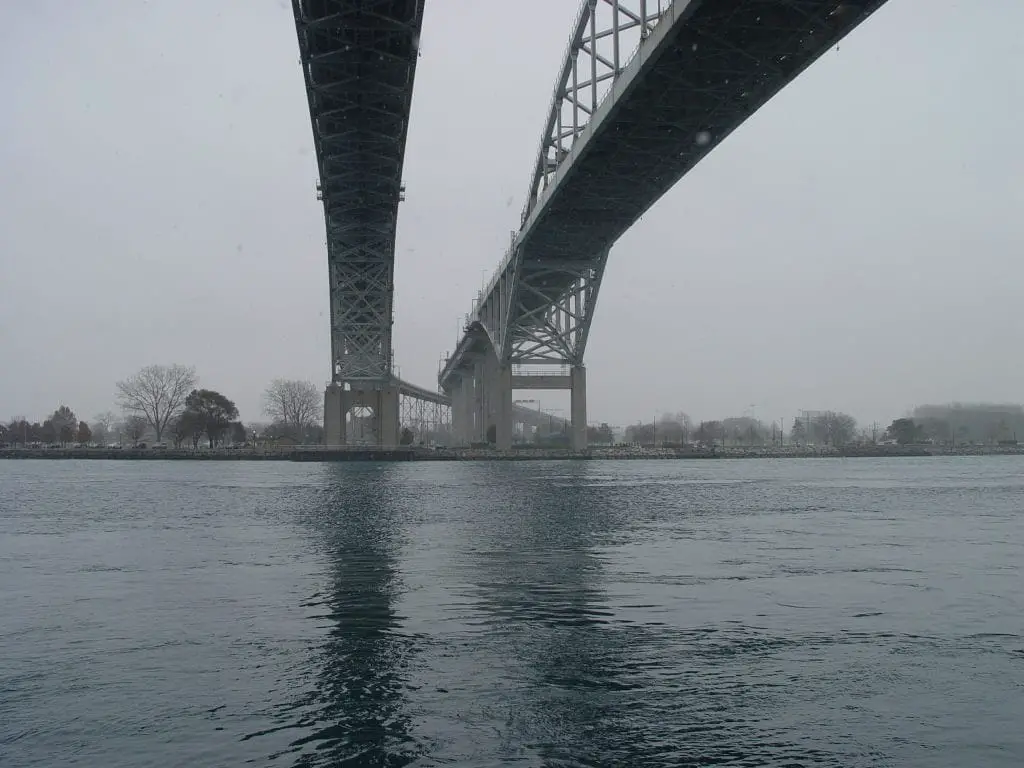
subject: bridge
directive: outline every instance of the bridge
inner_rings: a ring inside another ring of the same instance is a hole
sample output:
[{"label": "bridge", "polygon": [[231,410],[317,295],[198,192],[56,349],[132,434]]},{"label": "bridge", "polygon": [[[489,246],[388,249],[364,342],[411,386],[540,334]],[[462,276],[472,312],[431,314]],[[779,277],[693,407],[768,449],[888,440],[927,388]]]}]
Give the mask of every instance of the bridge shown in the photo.
[{"label": "bridge", "polygon": [[[431,442],[448,445],[452,441],[451,402],[450,396],[441,391],[426,389],[394,376],[393,381],[399,393],[399,429],[410,429],[416,442]],[[529,408],[521,403],[514,403],[512,417],[516,432],[524,437],[535,431],[540,434],[556,435],[567,434],[570,426],[566,419],[536,408]]]},{"label": "bridge", "polygon": [[613,244],[669,189],[754,112],[877,9],[886,0],[583,0],[557,75],[518,228],[491,279],[474,300],[455,350],[446,357],[438,377],[439,391],[411,386],[394,376],[391,343],[395,229],[402,192],[402,167],[425,0],[292,0],[309,103],[327,232],[332,332],[332,381],[325,394],[325,426],[329,445],[347,443],[346,425],[360,408],[373,414],[375,440],[384,445],[398,442],[402,396],[447,410],[452,442],[462,445],[492,438],[498,449],[511,448],[516,424],[530,417],[512,400],[515,389],[567,389],[571,392],[570,421],[573,448],[586,448],[586,373],[584,355],[605,266]]}]

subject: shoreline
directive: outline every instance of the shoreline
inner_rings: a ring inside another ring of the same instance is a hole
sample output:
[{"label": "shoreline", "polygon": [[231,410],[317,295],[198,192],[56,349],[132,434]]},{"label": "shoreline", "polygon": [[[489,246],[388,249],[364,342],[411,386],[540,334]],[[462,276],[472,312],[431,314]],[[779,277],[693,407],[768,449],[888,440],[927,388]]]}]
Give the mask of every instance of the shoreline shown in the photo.
[{"label": "shoreline", "polygon": [[521,461],[544,460],[678,460],[853,458],[894,458],[952,456],[991,456],[1024,455],[1024,448],[1007,446],[968,446],[962,449],[939,448],[932,446],[868,446],[840,450],[758,449],[731,448],[715,450],[637,449],[596,448],[581,452],[552,449],[516,449],[506,452],[484,449],[431,449],[418,447],[380,448],[373,447],[268,449],[178,450],[69,448],[65,449],[0,449],[0,460],[107,460],[166,461],[254,461],[329,462],[360,461],[390,462],[407,461]]}]

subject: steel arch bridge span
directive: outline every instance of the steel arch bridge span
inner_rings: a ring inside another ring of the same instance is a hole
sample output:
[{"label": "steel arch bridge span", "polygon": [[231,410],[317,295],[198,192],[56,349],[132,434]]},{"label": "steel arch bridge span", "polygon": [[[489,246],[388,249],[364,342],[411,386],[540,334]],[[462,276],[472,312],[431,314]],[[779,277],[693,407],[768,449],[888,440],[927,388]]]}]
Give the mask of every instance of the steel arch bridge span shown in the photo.
[{"label": "steel arch bridge span", "polygon": [[400,395],[394,381],[392,337],[395,237],[399,202],[403,199],[402,173],[425,0],[292,0],[301,64],[306,89],[319,176],[317,187],[324,211],[329,278],[331,333],[331,381],[325,393],[324,415],[327,444],[342,445],[355,438],[356,426],[360,435],[371,434],[378,445],[398,444]]},{"label": "steel arch bridge span", "polygon": [[330,295],[332,383],[388,383],[392,373],[393,278],[397,212],[403,193],[401,178],[425,0],[292,0],[319,174],[318,197],[322,200],[326,229]]},{"label": "steel arch bridge span", "polygon": [[551,363],[581,367],[606,260],[612,245],[635,221],[711,150],[813,62],[880,7],[883,0],[583,0],[558,73],[517,234],[488,285],[477,295],[464,335],[438,376],[445,391],[456,385],[473,349],[472,334],[485,333],[502,365]]}]

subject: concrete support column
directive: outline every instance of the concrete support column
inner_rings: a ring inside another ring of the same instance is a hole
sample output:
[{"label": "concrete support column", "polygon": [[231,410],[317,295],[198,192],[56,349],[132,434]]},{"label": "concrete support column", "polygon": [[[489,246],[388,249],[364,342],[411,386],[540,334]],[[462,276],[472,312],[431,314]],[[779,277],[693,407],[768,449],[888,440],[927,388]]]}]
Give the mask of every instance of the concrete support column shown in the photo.
[{"label": "concrete support column", "polygon": [[465,410],[464,405],[465,391],[462,378],[456,380],[447,393],[451,400],[451,445],[462,445],[462,433]]},{"label": "concrete support column", "polygon": [[492,378],[493,386],[492,390],[493,416],[496,429],[495,436],[497,449],[505,451],[512,449],[514,427],[513,412],[512,365],[496,365]]},{"label": "concrete support column", "polygon": [[343,446],[348,444],[347,417],[352,408],[359,406],[369,407],[373,410],[373,421],[377,444],[383,446],[397,446],[400,439],[399,408],[399,391],[397,387],[387,386],[380,389],[347,389],[339,383],[333,383],[325,390],[324,413],[325,441],[328,446]]},{"label": "concrete support column", "polygon": [[475,425],[475,415],[476,391],[474,378],[471,374],[461,377],[461,388],[462,392],[460,406],[460,418],[462,426],[459,435],[459,444],[468,447],[473,440]]},{"label": "concrete support column", "polygon": [[377,405],[374,409],[377,429],[377,441],[379,446],[398,446],[400,438],[399,389],[393,386],[383,388],[377,392]]},{"label": "concrete support column", "polygon": [[335,383],[327,385],[324,397],[324,417],[325,443],[329,446],[340,446],[345,444],[346,436],[345,432],[346,402],[345,393],[342,387]]},{"label": "concrete support column", "polygon": [[484,408],[484,441],[492,426],[496,426],[497,408],[497,387],[498,365],[497,358],[491,354],[487,354],[483,362],[483,370],[484,390],[483,394]]},{"label": "concrete support column", "polygon": [[571,369],[571,443],[574,450],[580,451],[587,449],[587,418],[586,395],[586,370],[584,366],[576,366]]},{"label": "concrete support column", "polygon": [[481,442],[486,439],[487,417],[485,365],[481,359],[474,363],[473,379],[474,383],[474,393],[473,404],[474,424],[471,436],[471,442]]}]

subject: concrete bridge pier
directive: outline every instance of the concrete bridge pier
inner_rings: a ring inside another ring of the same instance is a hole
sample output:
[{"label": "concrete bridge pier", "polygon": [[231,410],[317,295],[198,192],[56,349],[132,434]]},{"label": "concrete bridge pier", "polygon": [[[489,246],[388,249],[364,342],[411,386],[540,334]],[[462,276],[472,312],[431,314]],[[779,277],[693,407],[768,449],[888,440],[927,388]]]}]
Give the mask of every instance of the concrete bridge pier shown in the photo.
[{"label": "concrete bridge pier", "polygon": [[499,450],[506,451],[512,449],[514,429],[513,408],[512,369],[510,365],[496,365],[492,373],[493,415],[495,427],[495,447]]},{"label": "concrete bridge pier", "polygon": [[462,377],[463,387],[463,429],[461,437],[464,445],[468,447],[474,440],[478,427],[477,403],[478,391],[476,378],[471,374]]},{"label": "concrete bridge pier", "polygon": [[325,442],[330,446],[343,446],[360,442],[357,435],[348,435],[348,416],[354,407],[372,408],[373,418],[374,445],[382,446],[397,446],[400,440],[399,407],[399,388],[392,384],[374,385],[363,383],[347,386],[332,382],[325,391],[324,412]]},{"label": "concrete bridge pier", "polygon": [[584,366],[580,365],[572,368],[570,374],[570,380],[571,402],[570,406],[571,426],[571,445],[574,450],[581,451],[587,449],[587,415],[586,392],[586,370]]},{"label": "concrete bridge pier", "polygon": [[513,421],[512,368],[509,364],[502,365],[494,355],[488,355],[478,366],[481,384],[481,404],[483,433],[476,438],[486,441],[491,427],[494,427],[494,447],[500,450],[510,450],[512,446],[514,425]]},{"label": "concrete bridge pier", "polygon": [[464,392],[463,379],[459,378],[445,391],[451,399],[451,442],[453,446],[462,445],[462,432],[464,428]]},{"label": "concrete bridge pier", "polygon": [[470,442],[483,442],[486,438],[486,430],[488,419],[485,367],[483,360],[476,360],[473,366],[473,427],[470,433]]},{"label": "concrete bridge pier", "polygon": [[546,374],[530,374],[514,376],[509,379],[509,393],[512,389],[527,390],[569,390],[571,399],[570,410],[570,446],[577,451],[584,451],[587,447],[586,368],[582,365],[571,366],[568,376],[562,373]]},{"label": "concrete bridge pier", "polygon": [[475,408],[476,394],[474,378],[472,375],[462,375],[456,379],[449,394],[451,398],[452,430],[453,444],[460,446],[468,446],[473,440],[475,425]]}]

